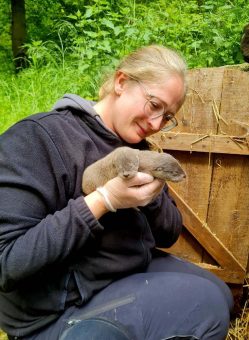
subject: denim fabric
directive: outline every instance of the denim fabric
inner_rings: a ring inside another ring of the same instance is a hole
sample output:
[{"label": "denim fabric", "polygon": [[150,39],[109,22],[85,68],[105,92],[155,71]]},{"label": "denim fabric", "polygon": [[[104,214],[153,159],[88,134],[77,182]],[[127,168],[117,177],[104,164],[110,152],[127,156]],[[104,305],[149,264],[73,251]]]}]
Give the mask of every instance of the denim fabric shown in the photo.
[{"label": "denim fabric", "polygon": [[[114,282],[99,292],[84,306],[71,306],[63,313],[59,319],[39,332],[23,339],[28,340],[77,340],[69,334],[86,325],[86,320],[100,318],[108,321],[118,329],[121,323],[122,327],[116,335],[125,336],[129,334],[131,340],[224,340],[228,331],[230,316],[229,310],[232,306],[232,299],[231,294],[225,283],[207,271],[172,256],[168,255],[153,260],[146,272],[131,275]],[[110,332],[114,329],[106,327],[105,332]],[[83,331],[79,339],[86,339]],[[112,333],[107,340],[112,340]],[[104,339],[101,335],[100,340]],[[67,337],[63,338],[66,333]]]},{"label": "denim fabric", "polygon": [[91,319],[87,319],[79,322],[75,324],[64,332],[60,340],[101,340],[133,340],[128,333],[121,324],[108,320],[101,318],[93,318]]}]

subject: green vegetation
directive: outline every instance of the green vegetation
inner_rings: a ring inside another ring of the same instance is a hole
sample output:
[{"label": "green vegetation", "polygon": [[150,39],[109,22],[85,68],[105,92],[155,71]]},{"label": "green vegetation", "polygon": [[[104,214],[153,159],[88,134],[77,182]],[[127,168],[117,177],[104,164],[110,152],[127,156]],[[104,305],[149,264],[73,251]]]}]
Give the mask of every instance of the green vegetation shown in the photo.
[{"label": "green vegetation", "polygon": [[29,67],[15,75],[11,58],[10,16],[9,18],[10,5],[4,0],[0,0],[0,132],[4,131],[8,126],[21,118],[36,112],[50,109],[54,102],[66,92],[76,93],[86,98],[97,98],[97,92],[99,81],[108,70],[114,67],[117,62],[123,55],[140,46],[154,43],[166,45],[174,48],[181,52],[187,61],[189,68],[200,67],[209,67],[243,63],[240,51],[240,41],[244,25],[248,22],[249,4],[246,0],[217,1],[201,0],[180,1],[156,0],[94,0],[90,1],[78,0],[67,0],[61,1],[45,0],[41,2],[26,0],[27,42],[28,63]]}]

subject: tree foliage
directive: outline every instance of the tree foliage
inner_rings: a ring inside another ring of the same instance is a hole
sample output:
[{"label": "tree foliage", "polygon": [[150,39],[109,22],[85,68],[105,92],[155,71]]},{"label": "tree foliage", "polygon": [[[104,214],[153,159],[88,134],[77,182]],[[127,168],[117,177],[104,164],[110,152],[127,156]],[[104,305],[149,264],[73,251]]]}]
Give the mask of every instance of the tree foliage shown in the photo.
[{"label": "tree foliage", "polygon": [[[37,63],[37,54],[41,55],[41,46],[46,45],[45,56],[41,58],[42,63],[46,61],[47,55],[46,51],[49,47],[54,58],[56,53],[60,59],[62,50],[67,51],[66,55],[76,61],[79,56],[97,67],[106,62],[107,57],[113,61],[132,49],[144,44],[159,43],[173,47],[181,51],[186,58],[190,67],[209,66],[218,66],[226,64],[236,64],[242,61],[239,45],[243,27],[248,22],[249,4],[247,0],[233,0],[229,1],[221,0],[193,0],[187,1],[151,0],[61,0],[57,1],[49,0],[38,1],[26,0],[26,16],[28,32],[27,39],[27,45],[31,50],[30,56],[32,61],[34,48],[39,48],[34,59]],[[6,40],[9,24],[6,20],[10,12],[5,0],[0,0],[0,25],[4,32],[4,43],[0,45],[0,48],[9,46]],[[87,62],[83,66],[87,68]]]},{"label": "tree foliage", "polygon": [[51,40],[60,45],[62,39],[64,45],[73,58],[80,52],[81,57],[88,59],[90,63],[95,62],[97,68],[106,55],[114,60],[132,49],[142,45],[153,43],[159,43],[173,47],[181,51],[186,57],[190,67],[207,66],[218,66],[226,64],[236,64],[242,61],[239,45],[243,26],[248,21],[249,3],[245,0],[226,1],[222,0],[184,1],[154,0],[150,1],[120,0],[105,0],[79,1],[66,0],[55,3],[51,0],[45,0],[49,10],[46,17],[42,16],[38,6],[31,5],[32,0],[26,0],[31,11],[28,20],[34,24],[40,18],[39,25],[34,26],[29,36],[29,42],[37,40],[44,41]]},{"label": "tree foliage", "polygon": [[249,4],[248,0],[191,0],[187,1],[179,0],[53,0],[25,0],[26,12],[27,38],[26,45],[28,56],[29,69],[24,70],[16,77],[13,72],[13,62],[11,56],[11,44],[10,27],[11,23],[10,8],[10,0],[0,0],[0,73],[0,109],[3,113],[10,111],[13,117],[1,118],[0,126],[2,130],[11,122],[17,119],[16,114],[20,117],[36,111],[49,109],[54,101],[65,92],[72,92],[77,93],[87,98],[96,98],[99,81],[108,70],[114,67],[117,62],[123,55],[140,46],[154,43],[161,44],[174,48],[181,52],[187,61],[189,68],[198,67],[208,67],[242,63],[243,59],[240,50],[240,41],[244,25],[248,22]]}]

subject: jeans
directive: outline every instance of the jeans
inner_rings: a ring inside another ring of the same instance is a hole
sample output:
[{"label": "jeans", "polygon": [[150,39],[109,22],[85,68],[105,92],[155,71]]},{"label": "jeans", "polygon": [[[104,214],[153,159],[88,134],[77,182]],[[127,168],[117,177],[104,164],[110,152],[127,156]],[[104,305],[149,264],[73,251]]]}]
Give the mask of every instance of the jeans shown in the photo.
[{"label": "jeans", "polygon": [[[225,339],[229,328],[230,314],[233,304],[231,292],[225,283],[209,272],[190,263],[167,254],[161,253],[158,257],[154,258],[148,268],[143,272],[131,275],[114,282],[93,296],[91,300],[82,306],[71,306],[54,322],[35,334],[22,338],[26,340],[54,340],[99,339],[118,340],[167,340],[188,339],[221,340]],[[98,336],[96,332],[100,332],[102,336]]]},{"label": "jeans", "polygon": [[130,340],[131,338],[127,332],[121,324],[115,323],[109,320],[101,318],[92,318],[81,321],[77,323],[72,327],[65,331],[60,339],[61,340],[119,340]]}]

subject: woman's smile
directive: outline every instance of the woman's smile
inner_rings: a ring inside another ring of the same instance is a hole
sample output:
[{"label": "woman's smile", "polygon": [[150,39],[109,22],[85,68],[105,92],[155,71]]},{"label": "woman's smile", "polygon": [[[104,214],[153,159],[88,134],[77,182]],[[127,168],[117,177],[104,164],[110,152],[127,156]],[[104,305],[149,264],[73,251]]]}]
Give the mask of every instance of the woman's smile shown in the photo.
[{"label": "woman's smile", "polygon": [[145,138],[146,137],[148,133],[145,128],[144,128],[140,125],[142,124],[136,123],[137,128],[138,127],[137,131],[138,135],[142,138]]}]

